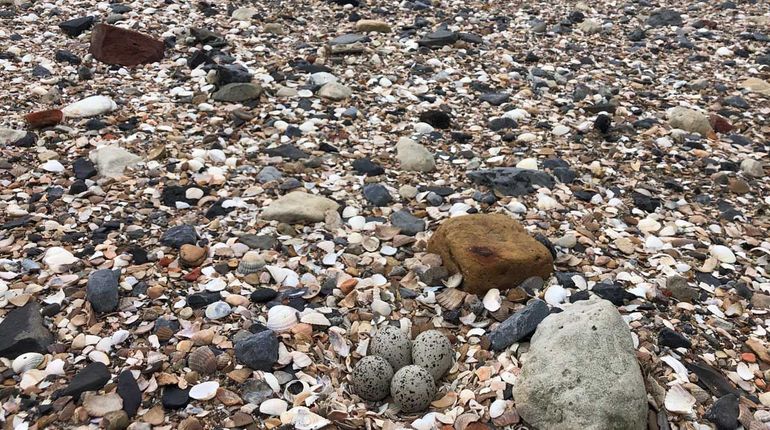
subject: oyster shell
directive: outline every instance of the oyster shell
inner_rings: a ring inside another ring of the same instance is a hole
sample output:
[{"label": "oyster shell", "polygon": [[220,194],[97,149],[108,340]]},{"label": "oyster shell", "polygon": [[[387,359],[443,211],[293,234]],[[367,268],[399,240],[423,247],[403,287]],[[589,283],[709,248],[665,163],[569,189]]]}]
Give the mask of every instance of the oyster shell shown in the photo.
[{"label": "oyster shell", "polygon": [[218,361],[216,356],[210,348],[205,346],[196,349],[188,356],[188,367],[193,370],[201,374],[211,374],[217,371],[218,365]]},{"label": "oyster shell", "polygon": [[276,332],[284,332],[289,330],[298,323],[297,315],[298,311],[291,307],[283,305],[278,305],[271,308],[268,312],[266,327]]},{"label": "oyster shell", "polygon": [[44,362],[45,358],[42,354],[32,352],[23,354],[14,359],[12,363],[12,367],[13,371],[17,374],[21,374],[28,370],[35,369],[37,368]]}]

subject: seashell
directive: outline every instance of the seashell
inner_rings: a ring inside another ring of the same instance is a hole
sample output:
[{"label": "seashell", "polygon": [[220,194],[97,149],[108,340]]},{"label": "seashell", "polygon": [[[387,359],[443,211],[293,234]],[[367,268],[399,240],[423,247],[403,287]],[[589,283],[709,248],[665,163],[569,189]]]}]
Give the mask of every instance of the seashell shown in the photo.
[{"label": "seashell", "polygon": [[438,294],[436,296],[436,300],[440,305],[446,309],[451,310],[455,310],[461,306],[467,294],[467,293],[455,288],[448,288],[443,290]]},{"label": "seashell", "polygon": [[461,284],[463,279],[462,274],[459,272],[452,275],[447,279],[441,282],[448,288],[458,288]]},{"label": "seashell", "polygon": [[375,237],[365,237],[362,243],[363,248],[367,251],[372,252],[376,251],[379,249],[380,241]]},{"label": "seashell", "polygon": [[568,290],[559,285],[552,285],[545,290],[544,296],[544,300],[550,305],[555,306],[565,302],[568,296]]},{"label": "seashell", "polygon": [[493,401],[489,408],[489,414],[491,419],[497,418],[502,415],[505,411],[506,407],[506,401],[501,399],[496,399],[498,400]]},{"label": "seashell", "polygon": [[188,367],[194,371],[204,375],[211,374],[217,371],[218,365],[217,358],[211,349],[207,345],[196,349],[188,356]]},{"label": "seashell", "polygon": [[736,257],[734,253],[727,247],[722,245],[716,245],[711,248],[710,252],[712,256],[722,263],[732,264],[736,262]]},{"label": "seashell", "polygon": [[298,323],[297,315],[298,311],[291,307],[283,305],[278,305],[269,309],[266,327],[276,332],[284,332],[289,330]]},{"label": "seashell", "polygon": [[243,256],[238,266],[237,272],[246,275],[260,271],[265,265],[265,260],[261,256],[259,252],[255,251],[247,251]]},{"label": "seashell", "polygon": [[98,95],[99,96],[91,96],[69,105],[61,109],[62,113],[67,117],[72,118],[80,118],[100,115],[117,109],[117,105],[110,97]]},{"label": "seashell", "polygon": [[324,315],[319,312],[311,312],[306,314],[301,317],[300,321],[307,324],[323,326],[330,326],[331,324],[329,320]]},{"label": "seashell", "polygon": [[207,306],[205,313],[205,316],[210,319],[214,320],[223,318],[229,315],[232,311],[230,305],[223,301],[217,301]]},{"label": "seashell", "polygon": [[306,407],[295,407],[279,415],[283,425],[293,425],[295,430],[319,430],[331,424],[331,421],[312,412]]},{"label": "seashell", "polygon": [[671,387],[667,393],[664,402],[665,408],[670,412],[688,415],[693,413],[693,408],[696,402],[695,397],[690,394],[681,384],[676,384]]},{"label": "seashell", "polygon": [[224,353],[217,356],[217,368],[220,370],[224,369],[229,366],[232,362],[232,358],[229,354],[225,353]]},{"label": "seashell", "polygon": [[751,381],[754,377],[754,373],[745,362],[742,361],[737,364],[736,372],[740,378],[746,381]]},{"label": "seashell", "polygon": [[279,416],[287,411],[288,407],[287,402],[281,399],[274,398],[268,399],[262,402],[259,407],[259,412],[266,415],[273,416]]},{"label": "seashell", "polygon": [[309,385],[305,382],[300,380],[293,380],[286,384],[284,392],[284,398],[289,402],[294,402],[295,397],[301,393],[310,389]]},{"label": "seashell", "polygon": [[216,395],[219,385],[218,381],[209,381],[201,383],[195,385],[190,389],[189,394],[190,397],[197,400],[208,400],[213,399]]},{"label": "seashell", "polygon": [[388,316],[392,311],[391,306],[380,298],[378,293],[376,291],[371,305],[372,311],[380,315],[384,316]]},{"label": "seashell", "polygon": [[494,288],[487,291],[482,301],[485,308],[490,312],[494,312],[500,309],[502,302],[502,300],[499,289]]},{"label": "seashell", "polygon": [[17,374],[21,374],[28,370],[35,369],[39,367],[43,362],[46,358],[41,354],[32,352],[23,354],[14,359],[12,363],[12,367],[13,371]]}]

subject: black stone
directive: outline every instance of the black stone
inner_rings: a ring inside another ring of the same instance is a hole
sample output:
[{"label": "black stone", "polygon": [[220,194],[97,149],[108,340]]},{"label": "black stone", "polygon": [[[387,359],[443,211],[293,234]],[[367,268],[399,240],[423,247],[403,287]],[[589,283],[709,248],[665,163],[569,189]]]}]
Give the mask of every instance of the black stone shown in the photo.
[{"label": "black stone", "polygon": [[97,171],[95,165],[88,159],[81,157],[76,159],[73,163],[73,168],[74,174],[77,179],[84,180],[93,177],[97,175]]},{"label": "black stone", "polygon": [[400,228],[400,233],[405,235],[412,236],[420,232],[425,231],[426,225],[425,221],[413,215],[406,209],[402,209],[393,213],[392,214],[390,220],[393,226]]},{"label": "black stone", "polygon": [[636,27],[629,33],[628,37],[630,41],[638,42],[639,41],[643,40],[646,36],[645,32],[642,28]]},{"label": "black stone", "polygon": [[65,21],[59,24],[59,28],[66,34],[71,37],[76,37],[92,27],[95,20],[94,16],[86,16]]},{"label": "black stone", "polygon": [[291,160],[297,160],[309,158],[309,154],[300,149],[293,145],[289,144],[285,144],[272,148],[268,148],[264,149],[264,153],[270,156],[278,156],[290,159]]},{"label": "black stone", "polygon": [[175,385],[168,385],[164,388],[161,400],[162,404],[165,409],[183,409],[190,401],[189,393],[190,389],[181,389]]},{"label": "black stone", "polygon": [[589,292],[586,290],[582,290],[574,293],[570,295],[569,299],[570,303],[574,303],[578,301],[582,301],[589,300],[590,296]]},{"label": "black stone", "polygon": [[494,106],[499,106],[508,101],[510,97],[510,95],[506,93],[498,92],[492,93],[485,93],[480,96],[480,100],[487,102]]},{"label": "black stone", "polygon": [[621,286],[617,284],[606,281],[595,285],[591,291],[598,296],[609,301],[617,306],[623,306],[626,300],[632,300],[636,297],[627,291]]},{"label": "black stone", "polygon": [[81,64],[82,60],[75,54],[69,51],[63,50],[56,50],[55,55],[55,60],[58,62],[65,62],[73,65],[77,65]]},{"label": "black stone", "polygon": [[34,133],[28,132],[25,136],[14,142],[13,141],[13,146],[27,148],[31,147],[35,145],[37,141],[37,137]]},{"label": "black stone", "polygon": [[427,35],[418,41],[418,45],[430,48],[436,48],[453,44],[459,39],[459,35],[456,33],[443,28],[441,28]]},{"label": "black stone", "polygon": [[197,200],[187,199],[186,197],[186,193],[189,188],[194,188],[191,186],[184,186],[171,185],[163,188],[161,195],[161,199],[162,203],[166,206],[172,207],[176,207],[176,202],[182,202],[187,204],[193,206],[197,203]]},{"label": "black stone", "polygon": [[593,128],[604,134],[608,133],[611,127],[611,119],[609,115],[599,114],[594,123]]},{"label": "black stone", "polygon": [[198,309],[203,308],[217,301],[221,300],[221,294],[218,292],[213,292],[206,291],[202,292],[194,293],[187,297],[187,305],[194,309]]},{"label": "black stone", "polygon": [[356,171],[356,172],[362,175],[373,176],[377,176],[386,173],[383,167],[373,162],[368,158],[356,159],[352,164],[352,166]]},{"label": "black stone", "polygon": [[83,180],[75,180],[71,185],[69,189],[69,194],[74,195],[79,194],[88,190],[88,187]]},{"label": "black stone", "polygon": [[750,108],[749,103],[743,98],[739,96],[732,96],[723,99],[722,102],[724,105],[733,107],[744,110]]},{"label": "black stone", "polygon": [[723,375],[721,371],[705,363],[692,363],[684,361],[684,363],[686,368],[695,374],[698,378],[698,385],[699,385],[707,389],[713,394],[719,398],[728,394],[739,394],[738,389]]},{"label": "black stone", "polygon": [[659,333],[658,338],[658,346],[661,347],[666,346],[672,348],[684,348],[689,349],[692,345],[691,341],[682,335],[664,326]]},{"label": "black stone", "polygon": [[660,9],[653,12],[648,19],[647,24],[653,27],[674,26],[682,27],[683,22],[682,15],[678,12],[670,9]]},{"label": "black stone", "polygon": [[739,397],[735,394],[728,394],[716,400],[704,417],[709,421],[715,424],[717,430],[734,430],[739,428],[740,424],[738,420],[740,411],[739,406]]},{"label": "black stone", "polygon": [[363,194],[367,201],[374,205],[378,207],[382,207],[387,205],[393,200],[389,192],[385,186],[381,184],[368,184],[363,187]]},{"label": "black stone", "polygon": [[419,120],[432,126],[439,129],[446,129],[450,128],[451,124],[451,118],[449,114],[441,110],[435,109],[421,112],[419,116]]},{"label": "black stone", "polygon": [[504,117],[499,117],[493,119],[489,121],[488,126],[490,130],[494,131],[498,131],[508,129],[513,129],[517,128],[518,124],[512,118]]},{"label": "black stone", "polygon": [[542,171],[512,167],[502,167],[468,172],[468,176],[474,183],[487,186],[493,188],[503,194],[509,196],[518,196],[528,194],[534,192],[536,187],[545,187],[550,189],[555,186],[555,181],[553,177]]},{"label": "black stone", "polygon": [[217,70],[218,85],[223,86],[232,83],[246,83],[251,82],[253,75],[243,66],[239,64],[227,64],[229,65],[220,66]]},{"label": "black stone", "polygon": [[224,207],[224,202],[227,200],[223,198],[214,203],[209,207],[204,215],[207,218],[212,220],[218,217],[227,215],[229,213],[235,210],[235,207],[232,206],[228,207]]},{"label": "black stone", "polygon": [[137,412],[141,404],[142,393],[132,373],[128,370],[124,370],[118,377],[116,392],[123,400],[123,409],[129,417],[133,417]]},{"label": "black stone", "polygon": [[236,360],[241,363],[249,367],[254,370],[271,371],[273,366],[278,360],[278,355],[279,343],[274,332],[267,330],[252,335],[239,340],[235,345]]},{"label": "black stone", "polygon": [[637,208],[644,210],[648,212],[655,212],[656,209],[661,206],[661,201],[659,198],[645,195],[640,193],[634,193],[633,196],[634,203]]},{"label": "black stone", "polygon": [[265,303],[270,301],[274,299],[278,296],[278,292],[276,290],[269,288],[259,288],[252,292],[250,296],[250,300],[255,303]]},{"label": "black stone", "polygon": [[548,249],[554,260],[556,260],[557,256],[557,253],[555,248],[551,241],[545,236],[539,233],[535,235],[535,239]]},{"label": "black stone", "polygon": [[93,309],[97,312],[103,313],[115,311],[119,303],[119,271],[115,271],[108,269],[102,269],[91,273],[89,277],[86,289],[86,296]]},{"label": "black stone", "polygon": [[513,344],[527,338],[533,334],[540,323],[544,319],[549,315],[549,309],[547,304],[543,300],[536,299],[529,302],[526,307],[514,313],[494,329],[489,336],[491,343],[491,348],[496,351],[501,351]]},{"label": "black stone", "polygon": [[89,391],[96,391],[105,386],[111,377],[110,372],[106,365],[100,362],[94,362],[87,365],[75,375],[67,387],[57,391],[52,396],[54,399],[66,396],[71,396],[75,399],[78,399],[82,393]]},{"label": "black stone", "polygon": [[33,68],[32,73],[33,77],[38,77],[45,78],[49,77],[53,74],[48,69],[41,65],[37,65]]},{"label": "black stone", "polygon": [[47,349],[54,341],[54,337],[45,325],[40,312],[40,305],[32,301],[21,308],[11,310],[0,324],[0,357],[12,359],[24,353],[30,352],[47,353]]},{"label": "black stone", "polygon": [[163,245],[178,249],[185,244],[196,244],[198,236],[194,227],[190,225],[181,225],[170,228],[162,235],[160,241]]}]

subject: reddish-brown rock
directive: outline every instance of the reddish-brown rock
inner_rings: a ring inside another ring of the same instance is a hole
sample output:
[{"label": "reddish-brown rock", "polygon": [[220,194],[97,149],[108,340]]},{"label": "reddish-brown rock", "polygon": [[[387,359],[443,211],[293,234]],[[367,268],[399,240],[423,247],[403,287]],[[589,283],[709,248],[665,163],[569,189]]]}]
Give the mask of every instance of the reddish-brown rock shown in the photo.
[{"label": "reddish-brown rock", "polygon": [[725,118],[717,114],[709,114],[709,121],[712,127],[716,132],[721,133],[727,133],[733,130],[732,124]]},{"label": "reddish-brown rock", "polygon": [[516,286],[529,277],[536,276],[546,279],[553,272],[553,259],[548,249],[542,244],[530,236],[518,222],[504,214],[474,214],[449,219],[440,226],[428,242],[428,251],[440,255],[444,264],[451,273],[460,272],[463,276],[463,290],[480,295],[493,288],[505,290]]},{"label": "reddish-brown rock", "polygon": [[48,127],[56,125],[63,121],[63,111],[56,109],[48,110],[35,112],[25,115],[25,119],[27,122],[29,127],[34,129]]},{"label": "reddish-brown rock", "polygon": [[160,61],[164,56],[164,42],[138,32],[106,24],[97,24],[92,31],[91,42],[89,52],[98,60],[104,63],[115,65],[132,66]]}]

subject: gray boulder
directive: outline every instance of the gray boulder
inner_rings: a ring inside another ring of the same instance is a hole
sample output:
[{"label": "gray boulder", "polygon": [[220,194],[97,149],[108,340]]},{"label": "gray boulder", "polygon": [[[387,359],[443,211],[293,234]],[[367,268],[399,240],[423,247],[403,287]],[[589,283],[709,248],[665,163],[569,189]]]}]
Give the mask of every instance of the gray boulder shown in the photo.
[{"label": "gray boulder", "polygon": [[614,305],[605,300],[577,302],[560,313],[550,315],[541,322],[531,340],[529,353],[524,356],[523,367],[513,393],[517,410],[523,419],[537,429],[584,430],[646,430],[647,402],[644,381],[636,357],[630,332]]},{"label": "gray boulder", "polygon": [[0,323],[0,357],[12,359],[22,354],[30,352],[47,353],[47,349],[54,341],[54,337],[45,325],[40,311],[40,307],[36,302],[31,302],[20,308],[10,311]]}]

